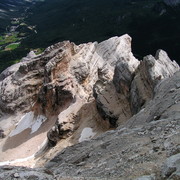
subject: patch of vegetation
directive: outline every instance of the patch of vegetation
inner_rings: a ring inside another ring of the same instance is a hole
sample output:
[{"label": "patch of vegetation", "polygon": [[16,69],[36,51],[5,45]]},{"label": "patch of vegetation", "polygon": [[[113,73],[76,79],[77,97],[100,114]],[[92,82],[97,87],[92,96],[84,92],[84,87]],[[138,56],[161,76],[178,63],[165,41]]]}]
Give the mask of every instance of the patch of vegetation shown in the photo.
[{"label": "patch of vegetation", "polygon": [[11,24],[14,25],[18,25],[19,23],[19,21],[11,21]]},{"label": "patch of vegetation", "polygon": [[12,64],[16,64],[16,63],[20,62],[21,59],[16,59],[12,61],[11,60]]},{"label": "patch of vegetation", "polygon": [[19,32],[18,37],[25,37],[26,35],[26,33],[20,33]]},{"label": "patch of vegetation", "polygon": [[38,48],[33,50],[37,56],[38,55],[41,54],[45,49],[46,48]]},{"label": "patch of vegetation", "polygon": [[16,41],[20,40],[18,37],[18,33],[12,33],[12,34],[1,36],[0,41],[0,45],[3,45],[16,42]]},{"label": "patch of vegetation", "polygon": [[30,50],[22,46],[20,46],[15,49],[10,51],[1,51],[0,54],[0,72],[1,72],[6,68],[15,63],[20,61],[21,58],[26,56],[29,51]]},{"label": "patch of vegetation", "polygon": [[20,43],[13,43],[8,45],[5,47],[5,49],[6,51],[13,50],[17,48],[18,46],[19,48]]}]

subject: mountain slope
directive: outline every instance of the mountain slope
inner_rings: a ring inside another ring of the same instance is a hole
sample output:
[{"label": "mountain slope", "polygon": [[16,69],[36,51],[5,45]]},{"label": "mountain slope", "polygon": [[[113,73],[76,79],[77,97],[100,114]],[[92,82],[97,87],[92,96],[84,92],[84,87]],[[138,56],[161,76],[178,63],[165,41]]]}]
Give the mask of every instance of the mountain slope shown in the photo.
[{"label": "mountain slope", "polygon": [[[0,145],[0,166],[0,178],[10,179],[14,177],[24,178],[59,179],[73,179],[82,177],[93,178],[117,178],[134,179],[143,175],[149,175],[153,178],[178,178],[179,144],[178,138],[179,134],[180,87],[179,82],[180,75],[179,66],[175,61],[171,61],[166,52],[162,50],[158,50],[155,57],[148,55],[141,61],[135,58],[131,51],[131,37],[127,34],[120,37],[114,37],[100,43],[97,42],[77,45],[68,41],[58,43],[49,47],[41,54],[37,56],[32,52],[20,62],[10,67],[0,74]],[[6,166],[3,165],[15,165],[39,168],[32,169]],[[165,164],[161,171],[161,165]]]}]

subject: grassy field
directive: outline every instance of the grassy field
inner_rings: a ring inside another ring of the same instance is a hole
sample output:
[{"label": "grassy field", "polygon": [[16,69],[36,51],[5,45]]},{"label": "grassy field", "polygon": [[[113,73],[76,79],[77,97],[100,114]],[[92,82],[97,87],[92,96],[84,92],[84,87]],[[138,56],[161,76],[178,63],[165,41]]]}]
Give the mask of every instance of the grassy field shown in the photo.
[{"label": "grassy field", "polygon": [[15,42],[19,40],[20,40],[17,35],[17,33],[15,33],[8,35],[0,36],[0,45],[3,45]]},{"label": "grassy field", "polygon": [[8,45],[5,47],[6,52],[7,51],[11,51],[17,48],[18,46],[19,48],[20,43],[13,43]]}]

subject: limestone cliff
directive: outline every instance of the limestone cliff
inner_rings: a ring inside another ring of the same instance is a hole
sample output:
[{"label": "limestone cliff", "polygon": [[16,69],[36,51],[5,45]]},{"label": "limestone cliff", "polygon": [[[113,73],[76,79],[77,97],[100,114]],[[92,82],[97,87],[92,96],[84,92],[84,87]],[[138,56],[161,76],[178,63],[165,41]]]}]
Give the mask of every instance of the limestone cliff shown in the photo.
[{"label": "limestone cliff", "polygon": [[[173,172],[169,174],[159,171],[164,159],[178,153],[179,149],[178,141],[180,112],[179,66],[175,61],[171,61],[166,52],[162,50],[158,50],[155,56],[149,55],[140,61],[135,58],[131,51],[131,37],[124,35],[120,37],[114,37],[100,43],[97,42],[77,45],[68,41],[58,43],[47,48],[42,54],[37,56],[32,52],[20,62],[10,67],[0,74],[0,159],[0,165],[21,165],[31,167],[44,167],[49,169],[38,169],[34,170],[9,167],[3,167],[0,171],[0,178],[18,176],[17,178],[24,178],[33,174],[37,177],[49,179],[59,178],[86,177],[101,177],[115,178],[119,177],[132,179],[141,175],[153,174],[152,177],[172,177]],[[169,150],[169,142],[175,150]],[[11,170],[6,172],[6,168]],[[19,173],[14,174],[15,170]],[[157,171],[154,170],[157,165]]]}]

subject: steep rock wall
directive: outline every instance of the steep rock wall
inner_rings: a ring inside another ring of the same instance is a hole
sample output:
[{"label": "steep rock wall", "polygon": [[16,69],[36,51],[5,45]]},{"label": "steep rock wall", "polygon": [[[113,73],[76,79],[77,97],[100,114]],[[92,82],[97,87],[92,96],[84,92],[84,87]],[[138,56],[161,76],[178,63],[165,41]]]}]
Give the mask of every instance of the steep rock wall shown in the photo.
[{"label": "steep rock wall", "polygon": [[[140,116],[144,109],[154,102],[156,105],[156,101],[152,101],[155,97],[158,88],[162,82],[174,75],[175,72],[179,71],[179,66],[175,61],[171,61],[166,53],[162,50],[157,51],[155,58],[151,55],[144,57],[143,61],[136,60],[131,51],[131,38],[127,35],[119,37],[114,37],[100,43],[97,42],[77,45],[68,41],[58,43],[49,47],[39,56],[31,56],[31,53],[19,63],[12,66],[0,74],[0,123],[2,138],[0,142],[1,158],[1,164],[17,164],[30,159],[36,160],[31,165],[36,163],[40,166],[52,159],[58,152],[66,147],[98,136],[104,132],[113,128],[127,124],[127,126],[132,123],[138,125],[144,122],[144,117],[138,118],[137,122],[132,122],[133,115]],[[149,122],[154,119],[159,119],[163,113],[167,112],[167,108],[171,102],[167,102],[166,106],[160,107],[156,110],[155,106],[149,110],[145,116],[149,114],[145,121]],[[23,163],[23,165],[31,166],[29,164]],[[165,97],[163,101],[168,101]]]}]

